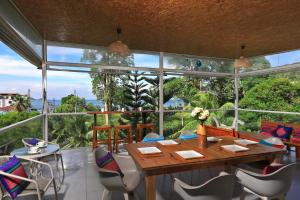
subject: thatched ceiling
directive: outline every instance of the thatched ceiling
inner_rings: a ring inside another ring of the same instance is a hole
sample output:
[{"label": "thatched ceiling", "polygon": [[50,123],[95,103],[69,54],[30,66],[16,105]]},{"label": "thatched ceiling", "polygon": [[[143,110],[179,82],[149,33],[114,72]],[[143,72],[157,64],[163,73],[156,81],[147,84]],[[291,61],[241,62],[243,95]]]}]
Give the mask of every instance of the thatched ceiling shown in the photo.
[{"label": "thatched ceiling", "polygon": [[120,39],[132,49],[169,52],[195,55],[219,57],[234,58],[240,55],[239,47],[242,43],[246,44],[245,55],[250,56],[266,54],[300,48],[300,0],[295,0],[13,0],[20,10],[46,40],[106,46],[117,38],[115,29],[118,24],[124,29]]}]

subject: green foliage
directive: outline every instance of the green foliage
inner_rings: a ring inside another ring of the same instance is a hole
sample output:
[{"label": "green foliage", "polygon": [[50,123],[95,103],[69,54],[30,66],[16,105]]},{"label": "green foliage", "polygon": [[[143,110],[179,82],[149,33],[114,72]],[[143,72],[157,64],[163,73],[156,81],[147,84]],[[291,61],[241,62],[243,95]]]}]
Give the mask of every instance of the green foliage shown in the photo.
[{"label": "green foliage", "polygon": [[[246,91],[244,98],[240,102],[240,107],[242,108],[264,110],[296,112],[300,112],[299,101],[300,97],[299,92],[299,82],[290,80],[289,78],[285,78],[269,77],[268,79],[262,80],[257,84],[253,86],[250,90]],[[273,121],[288,122],[292,122],[296,120],[294,116],[290,116],[279,114],[247,112],[241,112],[239,116],[241,120],[245,122],[246,126],[241,128],[248,131],[257,131],[259,127],[261,119],[265,119]]]},{"label": "green foliage", "polygon": [[[184,77],[176,77],[178,78],[173,78],[168,81],[164,83],[164,93],[169,94],[170,94],[169,97],[173,98],[171,97],[175,96],[181,99],[186,103],[188,103],[193,96],[199,91],[192,83],[191,81]],[[169,100],[171,98],[167,99]]]},{"label": "green foliage", "polygon": [[39,113],[35,111],[33,112],[11,112],[4,114],[0,114],[0,128],[16,123],[24,120],[35,116],[39,114]]},{"label": "green foliage", "polygon": [[192,107],[201,107],[207,109],[215,109],[219,107],[218,102],[217,96],[211,93],[205,92],[198,92],[197,94],[192,97],[191,102]]}]

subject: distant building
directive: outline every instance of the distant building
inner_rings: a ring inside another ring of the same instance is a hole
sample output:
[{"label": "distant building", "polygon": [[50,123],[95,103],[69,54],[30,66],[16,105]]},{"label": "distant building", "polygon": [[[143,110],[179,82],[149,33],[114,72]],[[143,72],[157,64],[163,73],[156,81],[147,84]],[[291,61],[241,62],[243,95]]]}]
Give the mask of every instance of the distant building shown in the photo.
[{"label": "distant building", "polygon": [[15,107],[13,106],[7,106],[5,107],[0,107],[0,114],[4,114],[15,110]]},{"label": "distant building", "polygon": [[17,93],[0,93],[0,108],[9,107],[7,106],[12,106],[15,101],[16,100],[14,100],[17,95],[20,95]]}]

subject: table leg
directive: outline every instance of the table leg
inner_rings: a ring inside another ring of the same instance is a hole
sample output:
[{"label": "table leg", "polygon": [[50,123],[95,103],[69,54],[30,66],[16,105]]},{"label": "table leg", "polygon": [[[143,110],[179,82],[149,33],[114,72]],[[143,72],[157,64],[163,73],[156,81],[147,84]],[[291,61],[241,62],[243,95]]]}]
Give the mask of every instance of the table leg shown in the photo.
[{"label": "table leg", "polygon": [[156,180],[155,176],[145,176],[146,188],[146,200],[155,200],[156,198]]},{"label": "table leg", "polygon": [[300,158],[300,147],[296,146],[295,148],[296,154],[296,158]]}]

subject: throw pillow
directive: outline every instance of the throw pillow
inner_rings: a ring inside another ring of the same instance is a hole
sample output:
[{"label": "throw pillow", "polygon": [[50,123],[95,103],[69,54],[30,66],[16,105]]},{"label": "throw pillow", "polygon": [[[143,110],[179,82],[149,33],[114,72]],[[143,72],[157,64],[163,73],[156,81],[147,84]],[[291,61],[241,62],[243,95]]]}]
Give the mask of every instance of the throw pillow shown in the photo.
[{"label": "throw pillow", "polygon": [[38,144],[38,140],[36,138],[32,138],[25,141],[27,142],[27,143],[34,146]]},{"label": "throw pillow", "polygon": [[107,154],[99,158],[97,158],[96,162],[99,168],[107,169],[108,170],[115,171],[119,173],[122,178],[124,175],[121,170],[118,164],[113,157],[112,153],[108,152]]},{"label": "throw pillow", "polygon": [[[28,186],[29,182],[18,179],[0,175],[0,180],[3,186],[10,195],[12,199],[15,199],[17,196],[19,194]],[[25,171],[24,167],[21,163],[19,159],[15,156],[12,157],[12,158],[0,166],[0,170],[4,172],[22,177],[27,178],[29,178],[28,177]]]},{"label": "throw pillow", "polygon": [[274,134],[275,137],[278,137],[282,139],[286,139],[286,140],[290,139],[290,137],[292,133],[293,128],[291,127],[287,127],[282,125],[278,125],[278,126]]}]

